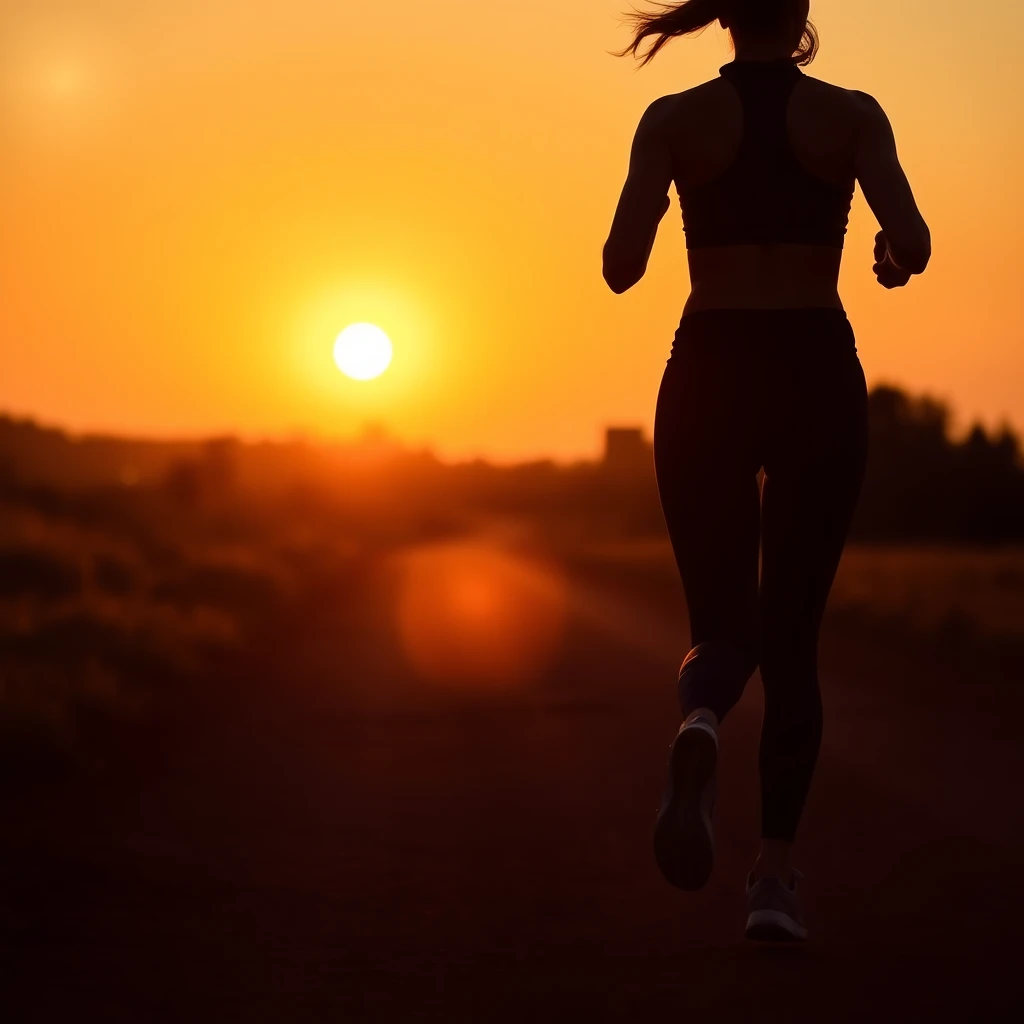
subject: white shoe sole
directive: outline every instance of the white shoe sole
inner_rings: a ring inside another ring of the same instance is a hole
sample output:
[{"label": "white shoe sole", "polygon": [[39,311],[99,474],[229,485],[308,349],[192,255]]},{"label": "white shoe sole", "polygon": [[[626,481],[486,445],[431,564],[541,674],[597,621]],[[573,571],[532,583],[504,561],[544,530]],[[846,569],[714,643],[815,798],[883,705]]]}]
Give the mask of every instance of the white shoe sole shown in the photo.
[{"label": "white shoe sole", "polygon": [[712,873],[714,857],[714,844],[711,820],[701,807],[701,798],[716,769],[718,750],[717,736],[711,727],[698,721],[682,730],[673,743],[670,757],[668,782],[655,826],[654,843],[655,859],[665,879],[675,887],[688,891],[696,890],[706,884]]},{"label": "white shoe sole", "polygon": [[752,912],[748,918],[745,934],[747,938],[753,941],[770,942],[801,942],[807,940],[808,930],[783,911],[766,909]]}]

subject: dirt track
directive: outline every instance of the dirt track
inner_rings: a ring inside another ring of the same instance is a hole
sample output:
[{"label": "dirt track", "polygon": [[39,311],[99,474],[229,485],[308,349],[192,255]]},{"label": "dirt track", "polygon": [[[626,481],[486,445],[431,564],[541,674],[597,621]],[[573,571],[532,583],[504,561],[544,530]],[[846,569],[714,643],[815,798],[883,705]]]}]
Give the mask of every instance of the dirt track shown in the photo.
[{"label": "dirt track", "polygon": [[[25,794],[6,818],[0,922],[5,1021],[654,1021],[854,1021],[1011,1020],[1024,1008],[1018,981],[1019,923],[1023,918],[1021,794],[1024,760],[1008,711],[988,689],[977,717],[959,716],[950,679],[911,686],[900,660],[830,633],[821,652],[826,711],[825,747],[799,841],[813,941],[799,952],[762,949],[743,942],[743,879],[757,846],[756,746],[761,697],[756,679],[725,727],[717,816],[718,858],[712,882],[700,894],[679,894],[662,883],[651,856],[651,826],[669,742],[677,726],[673,678],[686,643],[678,597],[632,590],[625,582],[577,580],[578,609],[563,656],[539,685],[500,697],[438,696],[413,685],[371,607],[359,628],[338,633],[326,598],[241,666],[176,739],[112,778],[88,774]],[[613,612],[627,625],[613,638],[599,620]]]}]

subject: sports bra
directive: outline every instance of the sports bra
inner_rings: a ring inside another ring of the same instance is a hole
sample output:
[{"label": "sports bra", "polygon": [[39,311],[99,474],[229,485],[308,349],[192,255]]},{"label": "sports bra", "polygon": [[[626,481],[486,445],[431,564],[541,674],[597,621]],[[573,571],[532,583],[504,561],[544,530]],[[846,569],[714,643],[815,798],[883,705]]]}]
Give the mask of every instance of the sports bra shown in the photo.
[{"label": "sports bra", "polygon": [[719,73],[735,87],[743,108],[744,134],[735,159],[724,173],[708,182],[682,189],[676,181],[688,249],[745,244],[809,244],[843,249],[854,190],[816,176],[799,162],[790,145],[787,123],[788,103],[802,72],[789,60],[735,61],[722,67]]}]

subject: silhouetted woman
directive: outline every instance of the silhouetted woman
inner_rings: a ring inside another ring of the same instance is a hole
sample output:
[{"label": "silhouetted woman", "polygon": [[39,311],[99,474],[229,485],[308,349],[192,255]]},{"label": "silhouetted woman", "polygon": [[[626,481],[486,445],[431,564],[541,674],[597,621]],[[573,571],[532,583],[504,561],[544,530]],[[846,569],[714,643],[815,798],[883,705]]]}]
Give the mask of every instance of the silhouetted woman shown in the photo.
[{"label": "silhouetted woman", "polygon": [[667,881],[689,891],[705,884],[713,867],[712,827],[719,724],[736,704],[755,669],[760,667],[765,699],[759,756],[762,844],[757,862],[747,878],[748,938],[801,941],[806,935],[790,853],[818,756],[823,726],[816,662],[820,623],[861,487],[867,438],[865,379],[836,285],[855,181],[878,219],[874,272],[883,287],[902,287],[930,261],[930,235],[897,157],[892,129],[882,108],[870,95],[825,84],[800,72],[818,49],[807,0],[693,0],[662,6],[659,13],[635,14],[635,39],[620,55],[637,54],[649,38],[644,65],[673,37],[697,32],[718,20],[732,35],[736,56],[712,82],[652,102],[636,129],[628,175],[604,251],[604,278],[615,293],[623,293],[643,277],[672,182],[680,198],[692,286],[664,373],[656,409],[654,450],[662,506],[688,602],[693,647],[680,669],[679,694],[684,723],[671,748],[667,783],[655,827],[655,856]]}]

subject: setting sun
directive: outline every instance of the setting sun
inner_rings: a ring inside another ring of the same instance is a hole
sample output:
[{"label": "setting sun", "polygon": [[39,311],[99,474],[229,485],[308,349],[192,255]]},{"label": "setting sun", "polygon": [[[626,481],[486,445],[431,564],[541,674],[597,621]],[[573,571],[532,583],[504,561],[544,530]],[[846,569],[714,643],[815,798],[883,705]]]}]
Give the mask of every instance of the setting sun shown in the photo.
[{"label": "setting sun", "polygon": [[337,338],[334,349],[334,357],[336,365],[346,376],[356,380],[369,380],[380,376],[388,367],[392,360],[393,351],[391,341],[383,330],[373,324],[365,323],[358,323],[345,328]]}]

